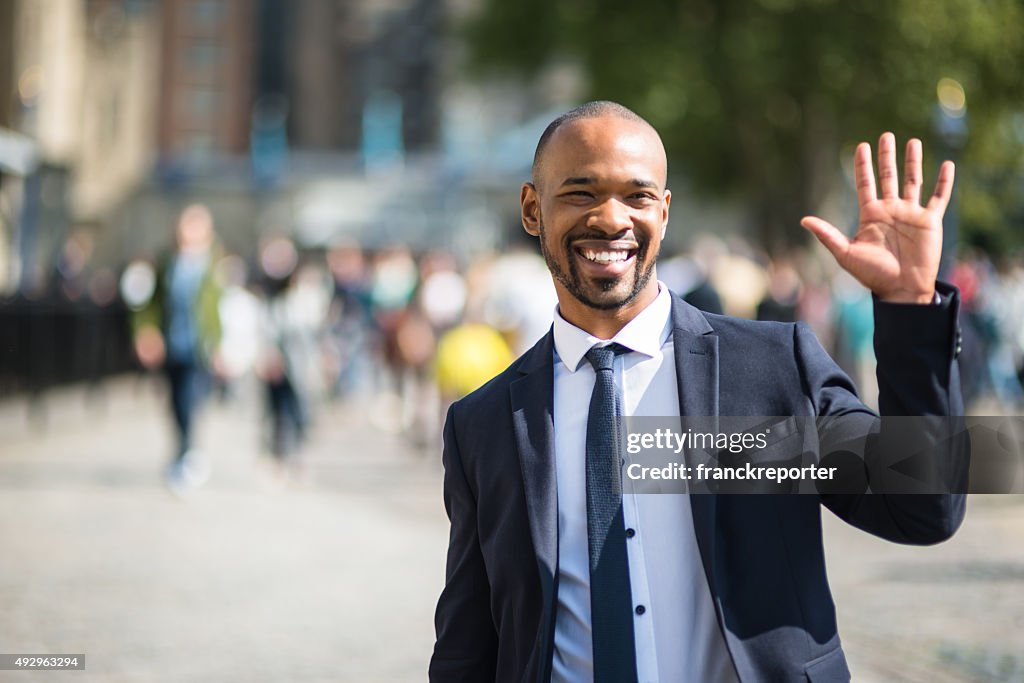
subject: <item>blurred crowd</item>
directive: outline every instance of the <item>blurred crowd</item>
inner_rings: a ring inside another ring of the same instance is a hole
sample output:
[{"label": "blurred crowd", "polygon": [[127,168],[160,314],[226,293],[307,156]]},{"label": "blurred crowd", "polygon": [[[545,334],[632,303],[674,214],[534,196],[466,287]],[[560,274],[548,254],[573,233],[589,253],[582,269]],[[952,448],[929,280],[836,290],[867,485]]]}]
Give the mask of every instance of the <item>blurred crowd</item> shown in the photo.
[{"label": "blurred crowd", "polygon": [[141,258],[128,265],[120,278],[120,292],[130,315],[134,352],[142,367],[165,374],[178,446],[166,477],[172,489],[184,492],[201,484],[209,468],[192,438],[194,415],[210,393],[228,401],[255,390],[265,404],[266,450],[285,473],[302,467],[301,451],[320,404],[349,401],[366,409],[369,421],[377,428],[403,432],[416,447],[436,447],[446,405],[496,375],[547,330],[556,298],[544,262],[530,253],[512,251],[463,263],[453,254],[436,249],[414,254],[406,245],[394,244],[370,250],[345,241],[324,249],[302,249],[287,234],[267,235],[249,257],[225,251],[217,242],[212,216],[204,206],[186,207],[177,225],[176,249],[159,259]]},{"label": "blurred crowd", "polygon": [[[301,468],[301,451],[321,406],[338,401],[360,407],[374,427],[404,433],[416,447],[436,451],[447,404],[487,382],[548,330],[556,298],[543,258],[528,247],[468,259],[439,249],[415,253],[402,243],[370,249],[351,241],[324,248],[302,248],[286,233],[265,236],[251,254],[230,253],[219,244],[211,211],[199,204],[184,209],[175,227],[175,247],[162,257],[139,257],[118,273],[89,266],[93,247],[87,233],[73,232],[58,254],[50,288],[44,293],[3,302],[0,311],[17,324],[4,326],[12,340],[31,318],[24,313],[61,305],[94,313],[74,333],[55,337],[55,357],[90,338],[93,350],[84,363],[106,364],[80,374],[83,380],[139,366],[165,377],[177,443],[166,477],[170,488],[181,493],[201,485],[209,469],[191,435],[195,414],[210,396],[227,401],[258,395],[263,406],[265,451],[283,472]],[[797,249],[772,260],[740,240],[700,234],[685,253],[661,255],[658,277],[692,304],[706,311],[766,320],[806,321],[868,399],[875,395],[871,294],[814,249]],[[986,254],[968,251],[947,269],[946,278],[961,289],[963,353],[960,358],[965,398],[977,410],[1018,411],[1024,404],[1024,262],[1019,258],[996,262]],[[2,347],[39,352],[23,334],[20,342]]]}]

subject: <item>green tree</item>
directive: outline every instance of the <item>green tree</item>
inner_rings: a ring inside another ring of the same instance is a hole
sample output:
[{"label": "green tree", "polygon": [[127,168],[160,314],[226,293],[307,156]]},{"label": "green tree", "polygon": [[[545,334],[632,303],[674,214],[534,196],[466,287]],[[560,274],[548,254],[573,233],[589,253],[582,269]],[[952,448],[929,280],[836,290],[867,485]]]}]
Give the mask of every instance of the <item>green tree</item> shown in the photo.
[{"label": "green tree", "polygon": [[987,235],[994,243],[1024,242],[1020,222],[1024,200],[1020,192],[1024,139],[1024,102],[1020,70],[1024,62],[1024,5],[1018,0],[890,0],[886,2],[848,2],[837,0],[656,0],[645,4],[606,0],[486,0],[467,26],[474,62],[486,75],[491,69],[508,70],[529,77],[557,58],[575,60],[589,77],[589,98],[620,100],[650,120],[663,135],[673,164],[682,168],[699,190],[741,200],[749,209],[764,247],[781,248],[804,238],[798,218],[819,209],[826,194],[840,179],[840,152],[861,139],[876,142],[881,131],[892,130],[901,142],[914,135],[923,139],[930,183],[942,145],[933,129],[938,81],[946,77],[962,84],[967,97],[970,131],[958,160],[958,183],[964,235]]}]

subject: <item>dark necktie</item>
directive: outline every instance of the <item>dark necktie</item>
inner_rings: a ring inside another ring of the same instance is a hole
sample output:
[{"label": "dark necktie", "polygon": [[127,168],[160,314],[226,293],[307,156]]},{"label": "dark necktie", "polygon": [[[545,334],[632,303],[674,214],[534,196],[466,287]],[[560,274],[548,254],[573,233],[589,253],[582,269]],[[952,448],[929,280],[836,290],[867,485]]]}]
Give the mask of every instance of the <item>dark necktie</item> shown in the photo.
[{"label": "dark necktie", "polygon": [[622,504],[621,468],[617,416],[621,413],[613,376],[614,357],[630,350],[617,344],[604,347],[594,347],[585,356],[595,370],[596,378],[590,404],[586,441],[586,485],[594,676],[595,683],[627,683],[637,681],[632,602]]}]

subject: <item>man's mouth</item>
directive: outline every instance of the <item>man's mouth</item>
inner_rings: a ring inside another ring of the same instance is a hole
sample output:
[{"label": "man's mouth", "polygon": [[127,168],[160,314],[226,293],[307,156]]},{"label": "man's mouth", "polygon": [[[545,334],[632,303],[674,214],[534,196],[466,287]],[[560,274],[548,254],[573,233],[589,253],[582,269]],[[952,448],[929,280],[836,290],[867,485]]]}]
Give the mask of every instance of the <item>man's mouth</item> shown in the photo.
[{"label": "man's mouth", "polygon": [[587,261],[600,265],[605,265],[623,263],[634,257],[639,249],[635,245],[619,244],[595,245],[591,244],[581,245],[575,245],[575,251]]},{"label": "man's mouth", "polygon": [[597,251],[584,249],[580,251],[584,257],[591,261],[601,264],[621,261],[625,261],[629,256],[629,252],[624,250],[608,251]]}]

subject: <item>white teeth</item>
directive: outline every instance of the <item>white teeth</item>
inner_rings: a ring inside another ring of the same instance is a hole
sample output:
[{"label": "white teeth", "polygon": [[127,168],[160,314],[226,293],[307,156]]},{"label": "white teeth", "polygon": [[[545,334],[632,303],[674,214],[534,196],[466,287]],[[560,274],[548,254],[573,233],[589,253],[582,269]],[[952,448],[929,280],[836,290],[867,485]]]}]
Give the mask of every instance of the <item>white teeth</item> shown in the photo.
[{"label": "white teeth", "polygon": [[597,251],[585,249],[581,251],[586,259],[599,263],[603,263],[619,262],[627,260],[628,256],[628,251]]}]

